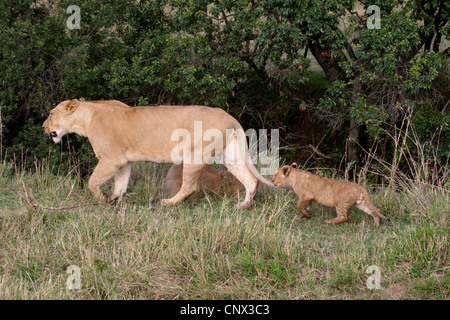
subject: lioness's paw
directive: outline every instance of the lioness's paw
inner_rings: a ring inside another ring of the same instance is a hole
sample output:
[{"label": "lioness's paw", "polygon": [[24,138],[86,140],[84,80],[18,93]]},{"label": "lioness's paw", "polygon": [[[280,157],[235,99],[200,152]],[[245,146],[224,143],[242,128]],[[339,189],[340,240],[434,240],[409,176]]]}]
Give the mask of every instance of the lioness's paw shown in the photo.
[{"label": "lioness's paw", "polygon": [[165,205],[164,206],[172,204],[172,203],[171,199],[163,199],[160,201],[161,205]]},{"label": "lioness's paw", "polygon": [[246,202],[244,201],[239,203],[235,206],[239,209],[250,209],[252,207],[252,203],[250,202]]},{"label": "lioness's paw", "polygon": [[107,201],[106,202],[110,204],[117,203],[119,203],[121,200],[122,199],[118,196],[109,196],[111,197],[107,197]]}]

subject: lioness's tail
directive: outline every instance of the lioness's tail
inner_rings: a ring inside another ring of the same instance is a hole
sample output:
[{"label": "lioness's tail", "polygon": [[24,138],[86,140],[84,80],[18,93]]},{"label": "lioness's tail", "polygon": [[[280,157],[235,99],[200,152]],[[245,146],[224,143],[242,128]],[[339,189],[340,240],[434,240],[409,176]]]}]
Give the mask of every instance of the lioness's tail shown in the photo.
[{"label": "lioness's tail", "polygon": [[275,186],[272,182],[261,175],[252,162],[251,158],[249,154],[248,148],[246,145],[246,165],[253,175],[259,180],[265,184],[272,187],[276,187]]},{"label": "lioness's tail", "polygon": [[[249,148],[247,142],[247,140],[244,135],[243,143],[244,145],[244,150],[245,156],[244,154],[245,163],[247,167],[254,176],[260,181],[269,186],[274,187],[276,186],[269,180],[262,176],[253,163],[250,156]],[[236,130],[238,129],[243,130],[241,126],[239,124],[239,127],[234,129]],[[238,141],[238,145],[241,141],[237,135],[236,137]]]}]

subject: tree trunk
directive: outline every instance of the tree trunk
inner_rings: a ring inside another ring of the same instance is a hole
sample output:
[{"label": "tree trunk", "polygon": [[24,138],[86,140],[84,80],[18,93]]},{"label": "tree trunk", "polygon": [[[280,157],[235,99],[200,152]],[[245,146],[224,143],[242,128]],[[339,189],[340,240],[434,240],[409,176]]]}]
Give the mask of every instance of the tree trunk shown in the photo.
[{"label": "tree trunk", "polygon": [[359,165],[360,160],[359,156],[358,139],[360,132],[360,127],[353,118],[350,121],[350,126],[348,135],[347,140],[347,150],[348,162],[352,162],[352,161],[356,164],[354,165]]},{"label": "tree trunk", "polygon": [[[357,122],[355,119],[351,118],[350,121],[349,131],[347,139],[347,150],[348,162],[354,162],[355,171],[359,169],[358,168],[361,164],[359,153],[358,139],[360,135],[361,126]],[[355,79],[353,86],[353,101],[355,104],[362,90],[362,83],[359,81],[358,76]]]},{"label": "tree trunk", "polygon": [[334,81],[343,80],[347,80],[344,73],[340,67],[338,63],[344,60],[346,56],[335,58],[331,57],[331,51],[327,48],[322,48],[315,44],[310,44],[309,48],[312,54],[325,73],[326,77],[331,85]]}]

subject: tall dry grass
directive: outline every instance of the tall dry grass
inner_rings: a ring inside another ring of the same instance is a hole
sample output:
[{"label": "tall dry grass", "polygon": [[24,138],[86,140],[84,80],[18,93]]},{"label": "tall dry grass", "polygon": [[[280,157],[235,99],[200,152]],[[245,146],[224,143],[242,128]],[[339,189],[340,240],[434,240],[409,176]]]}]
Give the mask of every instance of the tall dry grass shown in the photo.
[{"label": "tall dry grass", "polygon": [[[358,179],[364,184],[370,174],[381,175],[386,183],[370,188],[373,201],[392,222],[377,228],[369,216],[354,208],[350,209],[349,222],[334,227],[322,222],[336,215],[335,210],[313,205],[314,216],[310,219],[299,219],[296,204],[296,195],[290,191],[261,187],[251,210],[236,210],[237,199],[231,196],[197,194],[181,204],[173,207],[161,207],[158,200],[166,196],[163,181],[169,167],[155,164],[138,163],[134,165],[128,194],[123,205],[96,204],[77,172],[62,174],[47,161],[36,162],[35,171],[25,171],[3,160],[0,167],[0,299],[424,299],[446,299],[450,298],[449,253],[449,205],[448,170],[434,163],[436,155],[419,142],[407,122],[397,134],[390,137],[396,141],[394,163],[386,163],[372,152]],[[367,266],[376,265],[380,270],[381,288],[373,291],[367,287]],[[81,269],[81,289],[68,289],[68,267],[74,265]],[[103,190],[108,191],[112,184],[106,184]]]}]

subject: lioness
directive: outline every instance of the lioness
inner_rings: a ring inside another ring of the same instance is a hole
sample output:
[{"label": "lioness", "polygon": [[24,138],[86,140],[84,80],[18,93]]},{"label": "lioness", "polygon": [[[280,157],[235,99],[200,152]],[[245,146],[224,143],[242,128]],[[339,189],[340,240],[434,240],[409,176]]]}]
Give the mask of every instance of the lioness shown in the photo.
[{"label": "lioness", "polygon": [[[199,176],[198,185],[198,190],[202,190],[206,192],[217,193],[217,194],[222,193],[230,194],[237,193],[245,187],[238,180],[227,171],[223,171],[213,168],[210,166],[206,166]],[[180,189],[182,184],[183,166],[182,164],[175,164],[169,169],[165,183],[167,189],[171,195],[175,195]]]},{"label": "lioness", "polygon": [[354,205],[361,210],[374,217],[375,225],[381,225],[381,219],[388,219],[371,202],[367,191],[361,186],[352,182],[336,180],[318,176],[306,171],[296,169],[296,163],[291,166],[284,166],[278,170],[272,180],[275,186],[292,187],[299,197],[298,207],[303,217],[311,217],[311,213],[309,210],[311,202],[314,201],[321,205],[328,207],[335,207],[337,212],[337,218],[325,221],[328,223],[338,224],[348,220],[347,212],[350,206]]},{"label": "lioness", "polygon": [[[50,111],[49,117],[43,124],[45,131],[50,134],[54,142],[58,143],[65,134],[76,133],[88,138],[99,161],[89,181],[89,189],[96,198],[106,201],[120,201],[127,188],[132,161],[151,161],[159,163],[183,163],[183,177],[181,189],[173,198],[161,200],[162,204],[176,204],[184,200],[197,190],[197,184],[200,173],[214,158],[222,156],[225,166],[244,186],[246,190],[245,198],[237,207],[250,207],[256,192],[258,180],[273,187],[271,182],[263,177],[252,164],[248,150],[247,142],[237,134],[244,131],[238,121],[221,109],[202,106],[169,106],[147,107],[130,107],[118,101],[81,101],[75,99],[63,101]],[[100,186],[114,175],[114,191],[109,198],[101,192]],[[202,139],[209,141],[214,140],[208,144],[203,143]],[[200,141],[196,136],[200,135]]]}]

